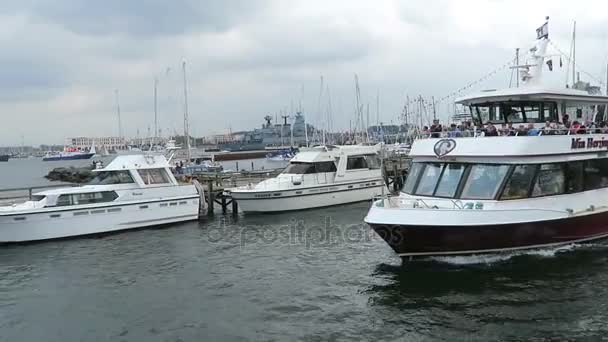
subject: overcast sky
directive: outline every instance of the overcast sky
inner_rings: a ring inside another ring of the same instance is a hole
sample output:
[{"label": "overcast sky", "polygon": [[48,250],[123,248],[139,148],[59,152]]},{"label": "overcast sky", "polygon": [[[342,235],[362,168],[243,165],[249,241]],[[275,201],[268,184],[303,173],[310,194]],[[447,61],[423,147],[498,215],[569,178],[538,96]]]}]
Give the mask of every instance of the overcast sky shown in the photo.
[{"label": "overcast sky", "polygon": [[[183,130],[183,93],[181,63],[186,60],[192,135],[198,136],[259,127],[265,115],[288,111],[302,102],[309,122],[318,122],[320,75],[324,77],[330,96],[325,92],[322,108],[325,112],[331,98],[334,127],[348,128],[350,120],[354,120],[354,74],[358,73],[363,103],[371,103],[371,120],[376,121],[376,94],[380,93],[380,122],[396,122],[406,95],[439,98],[483,76],[513,58],[515,47],[529,48],[535,37],[535,30],[549,14],[551,39],[565,52],[569,51],[573,19],[577,21],[577,63],[598,79],[605,79],[608,56],[608,1],[545,1],[413,1],[383,1],[177,0],[171,1],[149,0],[132,1],[118,0],[91,1],[69,0],[2,0],[0,6],[0,145],[20,145],[22,134],[26,144],[63,143],[65,137],[118,135],[114,89],[119,89],[124,134],[128,136],[146,135],[149,126],[153,129],[153,79],[158,78],[159,123],[164,135]],[[504,69],[477,88],[507,87],[511,71]],[[557,69],[551,80],[563,87],[565,79]],[[448,101],[437,106],[439,115],[447,117]]]}]

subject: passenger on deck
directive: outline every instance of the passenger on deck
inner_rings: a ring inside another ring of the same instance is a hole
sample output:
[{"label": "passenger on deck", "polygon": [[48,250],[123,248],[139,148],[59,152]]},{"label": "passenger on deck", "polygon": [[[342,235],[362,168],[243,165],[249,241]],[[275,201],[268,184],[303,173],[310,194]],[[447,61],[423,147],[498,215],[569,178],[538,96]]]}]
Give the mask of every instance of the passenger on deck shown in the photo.
[{"label": "passenger on deck", "polygon": [[448,130],[448,137],[454,138],[463,136],[462,135],[460,129],[458,128],[456,124],[452,123],[450,126],[450,128]]},{"label": "passenger on deck", "polygon": [[502,136],[508,136],[509,134],[509,128],[508,128],[506,123],[501,123],[501,126],[499,130],[499,135]]},{"label": "passenger on deck", "polygon": [[497,136],[499,135],[497,129],[496,131],[496,127],[490,122],[489,121],[486,125],[485,132],[485,136]]},{"label": "passenger on deck", "polygon": [[578,121],[574,121],[570,126],[570,134],[583,134],[585,129],[584,128]]},{"label": "passenger on deck", "polygon": [[527,135],[530,136],[538,136],[540,132],[539,131],[534,125],[531,121],[530,123],[528,123],[527,131]]},{"label": "passenger on deck", "polygon": [[433,123],[430,128],[431,133],[431,137],[435,138],[439,138],[441,135],[442,129],[443,131],[442,126],[436,118],[435,120],[434,118]]},{"label": "passenger on deck", "polygon": [[514,123],[510,122],[507,124],[508,134],[510,136],[515,136],[517,132],[515,128],[514,129],[513,124]]},{"label": "passenger on deck", "polygon": [[430,137],[431,133],[428,127],[429,126],[424,126],[420,134],[422,138],[426,138]]},{"label": "passenger on deck", "polygon": [[527,130],[525,126],[526,125],[520,124],[518,127],[516,136],[526,136],[527,134]]},{"label": "passenger on deck", "polygon": [[608,133],[608,124],[604,121],[602,121],[599,125],[599,133],[606,134],[604,133]]},{"label": "passenger on deck", "polygon": [[569,119],[569,115],[567,114],[563,114],[562,119],[562,123],[564,127],[569,128],[570,128],[571,124],[570,120]]}]

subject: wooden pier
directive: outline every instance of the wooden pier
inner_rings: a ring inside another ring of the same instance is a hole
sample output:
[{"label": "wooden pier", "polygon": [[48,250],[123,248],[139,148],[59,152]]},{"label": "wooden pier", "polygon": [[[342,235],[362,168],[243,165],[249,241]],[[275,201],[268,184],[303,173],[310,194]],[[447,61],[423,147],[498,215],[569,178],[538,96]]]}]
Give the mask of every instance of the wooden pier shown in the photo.
[{"label": "wooden pier", "polygon": [[411,158],[406,155],[392,155],[387,157],[383,158],[382,163],[382,175],[384,179],[385,183],[390,191],[394,194],[398,193],[402,188],[405,183],[409,170],[411,163]]},{"label": "wooden pier", "polygon": [[283,169],[277,169],[246,171],[226,173],[218,172],[200,172],[192,175],[180,177],[183,181],[197,180],[202,186],[205,192],[206,210],[206,216],[212,216],[215,212],[215,206],[217,205],[222,209],[222,214],[226,214],[230,208],[232,215],[238,215],[238,204],[231,196],[225,193],[226,189],[242,186],[250,185],[254,185],[266,179],[276,177]]}]

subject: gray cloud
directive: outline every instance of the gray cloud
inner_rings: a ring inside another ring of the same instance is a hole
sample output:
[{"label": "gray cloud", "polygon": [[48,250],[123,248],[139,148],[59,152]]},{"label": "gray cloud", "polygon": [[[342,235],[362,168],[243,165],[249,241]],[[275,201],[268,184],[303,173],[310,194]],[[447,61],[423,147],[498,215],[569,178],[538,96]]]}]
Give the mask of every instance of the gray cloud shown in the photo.
[{"label": "gray cloud", "polygon": [[267,1],[227,0],[208,0],[204,1],[190,0],[169,1],[161,0],[153,0],[131,1],[115,0],[95,1],[73,0],[59,1],[44,0],[31,3],[28,9],[32,13],[46,20],[62,25],[67,29],[78,34],[93,35],[105,35],[109,34],[130,35],[142,38],[149,38],[154,36],[177,35],[194,31],[225,31],[249,17],[255,12],[262,9],[267,5]]}]

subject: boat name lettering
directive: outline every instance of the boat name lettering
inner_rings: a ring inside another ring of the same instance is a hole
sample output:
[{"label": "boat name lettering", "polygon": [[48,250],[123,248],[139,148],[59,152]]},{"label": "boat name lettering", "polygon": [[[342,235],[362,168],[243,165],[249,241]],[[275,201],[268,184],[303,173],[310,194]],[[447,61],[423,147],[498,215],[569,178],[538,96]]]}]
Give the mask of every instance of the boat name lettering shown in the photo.
[{"label": "boat name lettering", "polygon": [[572,138],[571,147],[571,149],[583,149],[588,148],[586,149],[604,148],[608,149],[608,140],[605,140],[603,136],[601,139],[596,139],[591,137],[586,139],[582,138]]}]

